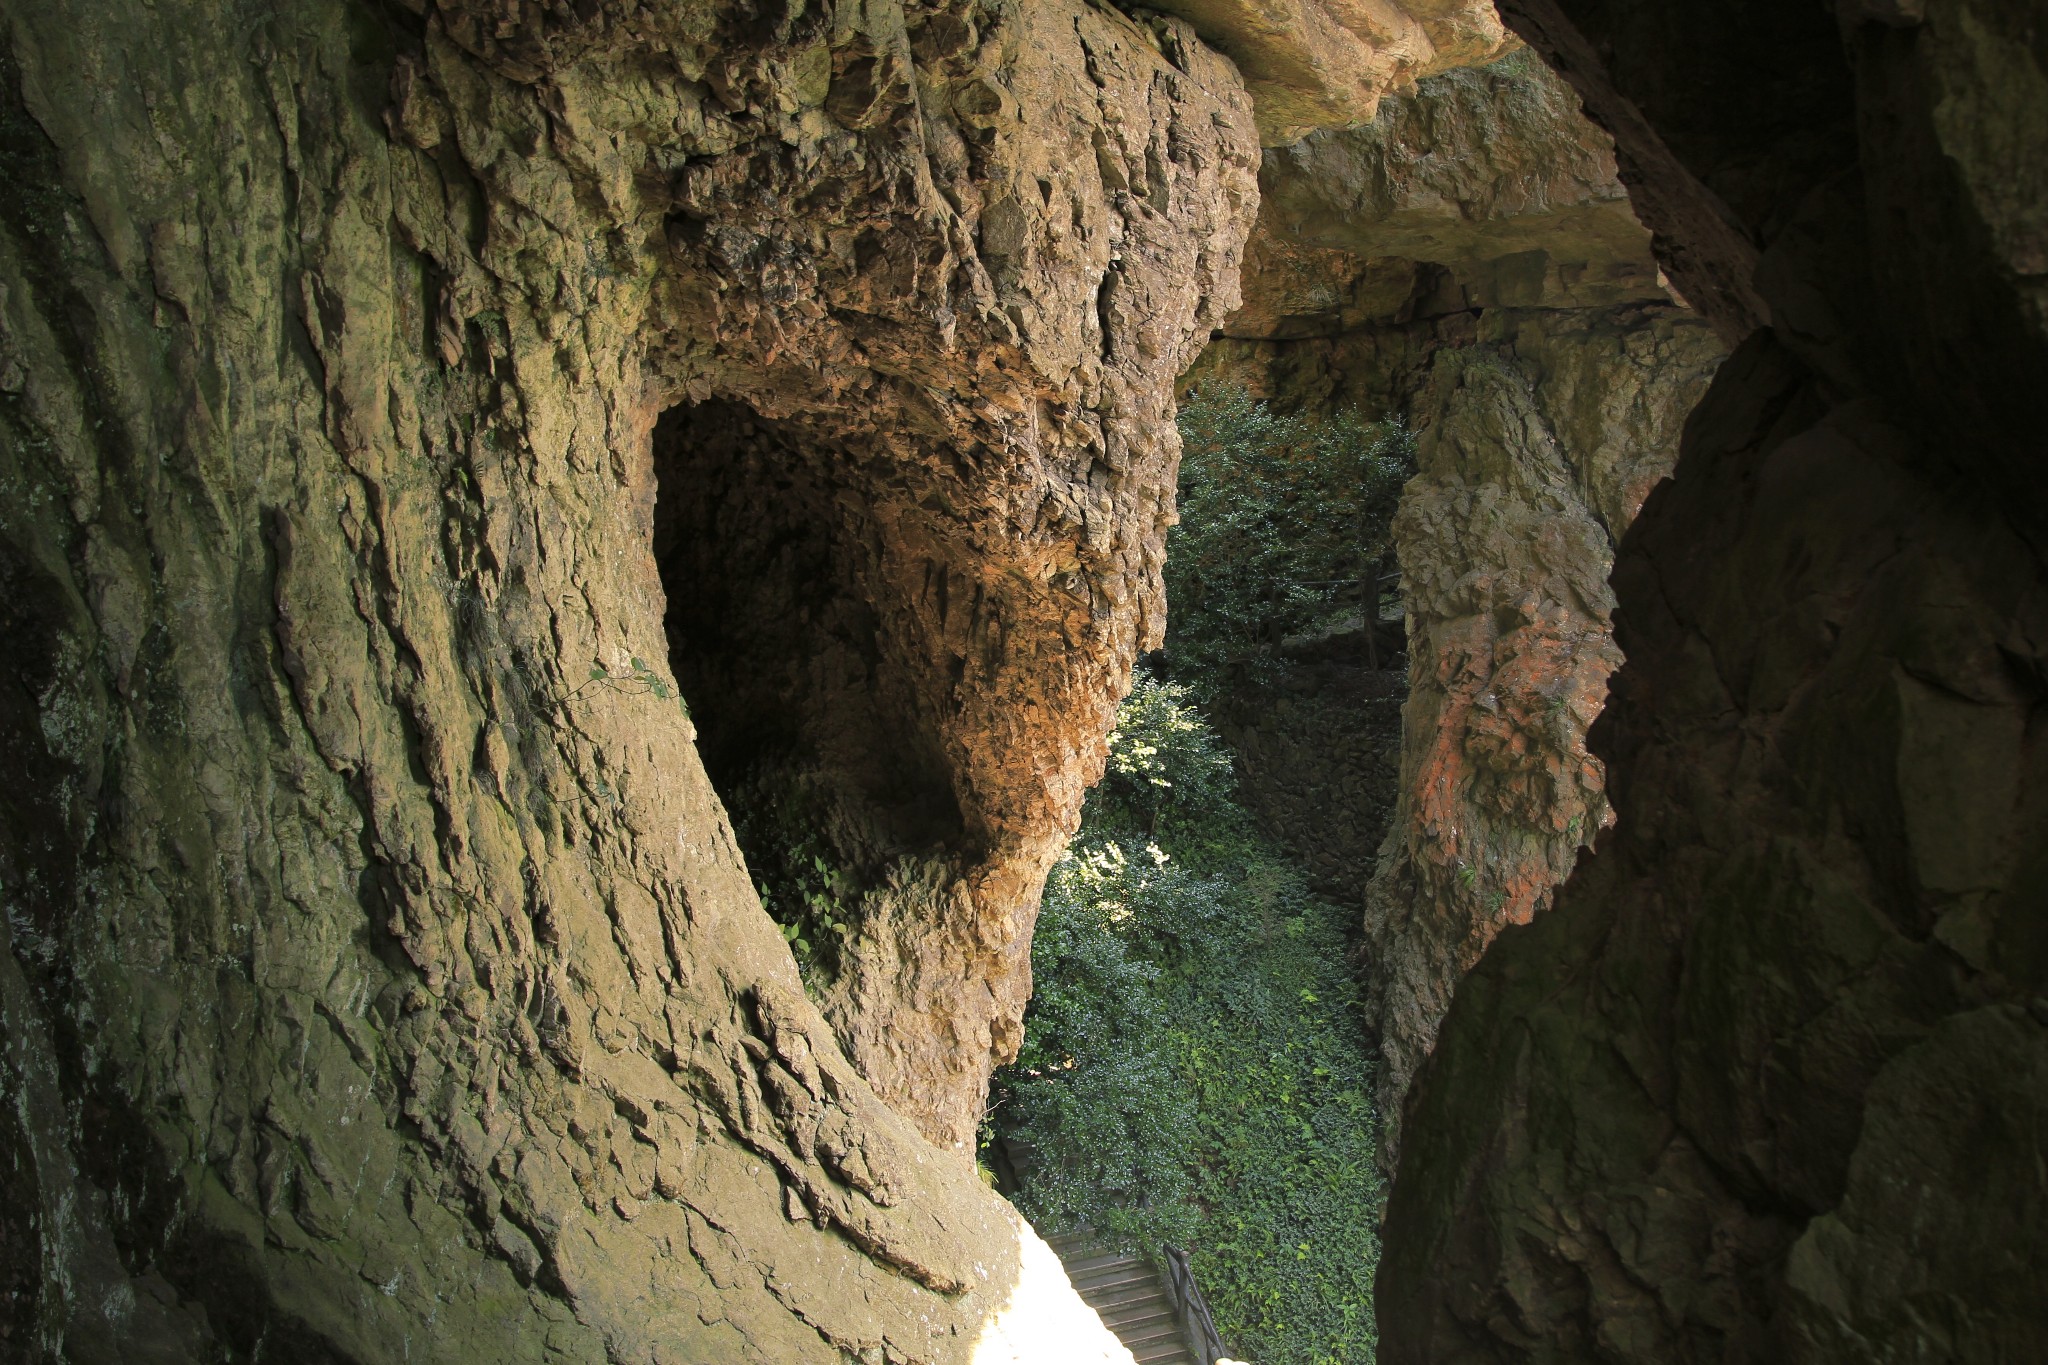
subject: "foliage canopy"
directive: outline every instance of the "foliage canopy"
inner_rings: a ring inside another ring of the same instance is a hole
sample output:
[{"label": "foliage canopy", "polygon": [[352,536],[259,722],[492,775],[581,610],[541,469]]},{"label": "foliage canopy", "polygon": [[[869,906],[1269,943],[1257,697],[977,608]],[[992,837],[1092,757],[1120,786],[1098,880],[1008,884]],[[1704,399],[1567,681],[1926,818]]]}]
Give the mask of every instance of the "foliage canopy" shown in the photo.
[{"label": "foliage canopy", "polygon": [[1180,522],[1169,534],[1165,574],[1169,608],[1167,654],[1173,676],[1189,685],[1203,703],[1270,678],[1283,639],[1330,630],[1349,616],[1379,613],[1379,580],[1389,558],[1391,521],[1402,485],[1414,469],[1414,438],[1398,420],[1371,422],[1349,411],[1332,415],[1282,414],[1238,388],[1214,384],[1189,396],[1178,419],[1184,445],[1179,492]]}]

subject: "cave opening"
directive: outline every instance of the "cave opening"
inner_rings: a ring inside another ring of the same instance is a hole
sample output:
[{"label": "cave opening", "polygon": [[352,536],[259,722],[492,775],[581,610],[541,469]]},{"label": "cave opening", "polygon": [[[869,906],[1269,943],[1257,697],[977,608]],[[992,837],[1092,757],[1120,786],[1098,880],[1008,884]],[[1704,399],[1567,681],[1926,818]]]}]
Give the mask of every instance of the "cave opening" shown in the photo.
[{"label": "cave opening", "polygon": [[[1182,640],[1140,674],[1088,824],[1046,892],[1040,1007],[999,1125],[1072,1078],[1092,1079],[1068,1141],[1118,1237],[1179,1247],[1239,1353],[1262,1360],[2018,1361],[2048,1341],[2038,1246],[2048,1217],[2048,302],[2048,58],[2042,1],[1393,0],[1347,39],[1344,0],[686,5],[300,4],[278,25],[218,4],[16,5],[0,48],[0,675],[0,863],[0,1342],[33,1360],[1118,1360],[1099,1329],[1065,1352],[1036,1328],[1090,1323],[1055,1270],[1050,1300],[1013,1292],[1040,1251],[964,1159],[990,1065],[1015,1051],[1038,888],[1073,828],[1135,656],[1161,634],[1173,375],[1217,326],[1204,367],[1289,414],[1406,411],[1418,449],[1394,529],[1408,667],[1389,834],[1363,875],[1302,851],[1371,833],[1366,775],[1313,716],[1303,744],[1248,751],[1353,655],[1331,622],[1290,629],[1271,574],[1245,610],[1280,679],[1240,707],[1205,697]],[[697,736],[818,1006],[748,894]],[[659,575],[649,393],[688,389],[662,425]]]},{"label": "cave opening", "polygon": [[[1378,1241],[1300,1214],[1317,1188],[1360,1229],[1373,1228],[1401,1144],[1403,1104],[1463,978],[1502,929],[1534,920],[1610,817],[1603,768],[1585,743],[1620,657],[1609,577],[1619,537],[1676,461],[1680,432],[1725,354],[1711,326],[1668,289],[1615,172],[1610,146],[1550,69],[1521,52],[1387,98],[1375,123],[1268,151],[1243,278],[1245,302],[1180,381],[1180,524],[1168,538],[1166,650],[1143,664],[1072,851],[1050,880],[1033,961],[1038,985],[1020,1061],[1001,1078],[996,1129],[1005,1182],[1032,1215],[1121,1245],[1183,1246],[1230,1344],[1259,1359],[1366,1358],[1374,1335],[1370,1280],[1328,1270],[1332,1258],[1376,1262]],[[1318,1166],[1340,1151],[1376,1174],[1348,1186]],[[1326,1028],[1321,1006],[1341,999],[1350,1018]],[[1271,1086],[1218,1077],[1218,1059]],[[1369,1132],[1369,1144],[1344,1145],[1346,1123]],[[1278,1283],[1280,1264],[1320,1289]]]},{"label": "cave opening", "polygon": [[1415,455],[1406,424],[1350,410],[1285,410],[1220,375],[1182,398],[1179,524],[1167,535],[1165,647],[1141,660],[1109,741],[1107,773],[1088,798],[1077,835],[1048,880],[1033,946],[1034,991],[1018,1061],[998,1074],[984,1152],[1001,1188],[1061,1247],[1081,1289],[1135,1353],[1149,1348],[1159,1296],[1197,1303],[1225,1353],[1279,1361],[1369,1358],[1373,1345],[1371,1282],[1380,1191],[1373,1052],[1352,962],[1360,931],[1354,889],[1369,875],[1392,795],[1405,660],[1390,540],[1392,512]]},{"label": "cave opening", "polygon": [[892,665],[888,621],[874,581],[880,531],[850,476],[859,454],[738,402],[713,400],[670,407],[654,425],[654,552],[665,594],[670,662],[698,730],[698,751],[727,812],[762,901],[788,940],[807,979],[822,988],[838,976],[867,899],[899,861],[959,847],[964,842],[962,815],[937,747],[926,739]]}]

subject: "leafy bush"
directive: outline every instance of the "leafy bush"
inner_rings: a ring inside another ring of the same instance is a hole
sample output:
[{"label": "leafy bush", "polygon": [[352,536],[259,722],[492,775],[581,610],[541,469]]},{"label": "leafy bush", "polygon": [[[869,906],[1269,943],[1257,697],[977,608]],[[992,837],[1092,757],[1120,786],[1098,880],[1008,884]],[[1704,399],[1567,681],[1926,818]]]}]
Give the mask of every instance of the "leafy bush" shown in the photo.
[{"label": "leafy bush", "polygon": [[1133,823],[1155,832],[1162,817],[1170,812],[1191,818],[1218,811],[1227,802],[1235,780],[1231,757],[1194,706],[1190,689],[1184,684],[1159,681],[1140,671],[1111,731],[1105,779],[1094,795],[1097,809],[1116,823]]},{"label": "leafy bush", "polygon": [[1192,1201],[1195,1134],[1194,1101],[1175,1064],[1160,968],[1135,951],[1149,936],[1140,923],[1158,913],[1156,846],[1135,849],[1110,841],[1071,850],[1050,879],[1033,951],[1036,990],[1021,1056],[1009,1072],[1007,1131],[1037,1155],[1023,1204],[1042,1227],[1088,1226],[1113,1238],[1151,1247],[1188,1236],[1197,1221]]},{"label": "leafy bush", "polygon": [[1390,553],[1390,525],[1401,486],[1414,469],[1414,438],[1398,421],[1369,422],[1349,411],[1329,416],[1279,414],[1241,389],[1216,385],[1191,395],[1179,414],[1184,447],[1179,500],[1181,522],[1169,534],[1165,576],[1169,606],[1167,652],[1172,673],[1206,703],[1244,685],[1268,680],[1281,639],[1328,628],[1348,613],[1379,614],[1378,580]]},{"label": "leafy bush", "polygon": [[740,844],[764,909],[776,921],[790,947],[807,988],[832,982],[840,971],[842,947],[860,921],[866,885],[851,869],[852,861],[827,833],[833,828],[830,799],[801,779],[791,777],[766,760],[729,785],[727,804],[736,840]]},{"label": "leafy bush", "polygon": [[1080,836],[1050,877],[1032,953],[1036,986],[1020,1060],[997,1078],[998,1121],[1005,1137],[1031,1153],[1016,1200],[1047,1231],[1083,1226],[1129,1246],[1185,1245],[1226,1342],[1265,1365],[1370,1360],[1375,1339],[1371,1304],[1378,1198],[1368,1052],[1344,955],[1349,912],[1309,895],[1299,874],[1262,840],[1227,794],[1227,753],[1182,689],[1143,680],[1117,722],[1124,763],[1090,800]]}]

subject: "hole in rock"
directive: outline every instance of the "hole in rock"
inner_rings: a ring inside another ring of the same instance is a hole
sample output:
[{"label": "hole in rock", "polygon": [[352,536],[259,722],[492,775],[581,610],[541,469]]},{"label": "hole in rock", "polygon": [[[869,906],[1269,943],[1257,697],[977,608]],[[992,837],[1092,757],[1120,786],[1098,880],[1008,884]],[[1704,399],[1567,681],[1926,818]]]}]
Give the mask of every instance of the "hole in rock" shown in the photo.
[{"label": "hole in rock", "polygon": [[1002,1187],[1066,1256],[1080,1286],[1136,1352],[1168,1296],[1151,1285],[1148,1259],[1199,1290],[1228,1355],[1275,1361],[1370,1359],[1377,1177],[1374,1052],[1353,971],[1358,891],[1371,872],[1399,769],[1400,705],[1407,681],[1390,520],[1414,461],[1407,428],[1359,405],[1305,411],[1261,402],[1226,375],[1182,401],[1179,524],[1167,537],[1165,650],[1142,661],[1109,743],[1108,773],[1088,798],[1077,837],[1048,880],[1033,948],[1034,995],[1017,1064],[998,1074],[986,1160]]},{"label": "hole in rock", "polygon": [[657,421],[653,439],[657,492],[653,545],[665,592],[671,664],[699,731],[699,750],[730,817],[762,898],[812,980],[829,980],[841,967],[841,948],[861,917],[863,900],[899,858],[962,845],[963,822],[942,757],[919,724],[891,650],[891,621],[877,584],[881,534],[862,486],[860,454],[729,401],[672,407]]}]

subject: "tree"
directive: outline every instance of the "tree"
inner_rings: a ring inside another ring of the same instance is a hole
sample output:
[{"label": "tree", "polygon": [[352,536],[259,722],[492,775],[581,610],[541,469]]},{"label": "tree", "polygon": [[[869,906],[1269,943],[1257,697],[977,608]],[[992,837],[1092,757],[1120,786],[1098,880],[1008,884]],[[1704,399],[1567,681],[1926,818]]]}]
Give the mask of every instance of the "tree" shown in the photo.
[{"label": "tree", "polygon": [[1169,533],[1166,574],[1169,609],[1166,649],[1169,671],[1205,701],[1269,679],[1283,640],[1344,625],[1351,616],[1368,628],[1378,617],[1380,584],[1391,550],[1390,525],[1401,487],[1414,468],[1413,437],[1398,420],[1372,422],[1349,410],[1329,415],[1279,413],[1236,386],[1212,385],[1189,396],[1179,415],[1183,444],[1178,525]]}]

